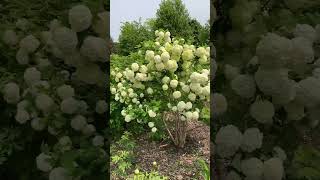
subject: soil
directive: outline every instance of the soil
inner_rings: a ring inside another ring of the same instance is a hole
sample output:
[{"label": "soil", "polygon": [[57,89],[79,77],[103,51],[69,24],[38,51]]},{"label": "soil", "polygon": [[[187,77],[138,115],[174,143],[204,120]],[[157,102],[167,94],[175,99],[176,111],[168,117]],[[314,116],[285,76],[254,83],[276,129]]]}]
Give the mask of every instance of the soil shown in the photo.
[{"label": "soil", "polygon": [[200,167],[198,164],[198,159],[204,159],[209,165],[210,161],[210,127],[203,123],[199,121],[195,121],[188,124],[188,133],[185,147],[182,149],[177,149],[170,140],[163,142],[153,142],[149,140],[144,136],[139,137],[136,142],[137,142],[136,157],[136,163],[140,170],[145,171],[150,171],[155,168],[152,164],[154,161],[157,162],[157,169],[159,174],[167,176],[173,180],[193,180],[191,179],[201,180],[202,178],[200,175]]}]

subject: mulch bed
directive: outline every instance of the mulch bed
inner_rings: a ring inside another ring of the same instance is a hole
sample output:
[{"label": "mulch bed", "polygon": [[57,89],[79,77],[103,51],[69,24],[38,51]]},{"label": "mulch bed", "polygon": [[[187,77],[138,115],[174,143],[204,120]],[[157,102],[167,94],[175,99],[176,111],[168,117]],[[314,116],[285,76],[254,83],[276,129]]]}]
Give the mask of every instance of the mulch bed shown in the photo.
[{"label": "mulch bed", "polygon": [[135,153],[136,157],[136,162],[140,170],[145,171],[151,171],[154,167],[151,162],[156,161],[157,163],[158,172],[162,175],[168,176],[171,180],[188,180],[194,179],[201,180],[200,173],[200,168],[197,162],[200,158],[204,160],[208,163],[210,162],[210,127],[201,122],[197,121],[191,122],[188,126],[188,134],[185,147],[182,149],[177,149],[171,141],[161,142],[153,142],[148,139],[144,136],[139,137],[136,141],[137,143],[137,148]]}]

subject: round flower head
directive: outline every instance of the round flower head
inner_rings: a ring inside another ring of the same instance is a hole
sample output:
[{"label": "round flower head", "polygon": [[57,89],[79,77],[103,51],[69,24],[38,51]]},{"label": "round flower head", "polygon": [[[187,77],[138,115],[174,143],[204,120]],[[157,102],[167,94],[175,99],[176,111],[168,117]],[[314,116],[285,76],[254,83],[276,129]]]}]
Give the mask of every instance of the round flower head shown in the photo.
[{"label": "round flower head", "polygon": [[133,98],[132,101],[133,103],[137,103],[138,102],[137,98]]},{"label": "round flower head", "polygon": [[58,48],[63,52],[68,54],[72,53],[76,49],[78,42],[77,33],[68,28],[64,27],[58,27],[53,33],[53,39]]},{"label": "round flower head", "polygon": [[189,61],[193,59],[194,59],[193,51],[190,49],[186,49],[188,50],[183,51],[182,55],[182,59],[185,61]]},{"label": "round flower head", "polygon": [[126,116],[125,114],[125,122],[129,122],[133,119],[131,115],[127,114]]},{"label": "round flower head", "polygon": [[266,100],[262,101],[257,101],[252,104],[250,108],[250,113],[253,118],[259,122],[265,124],[272,123],[273,120],[272,119],[275,113],[275,111],[274,107],[272,103]]},{"label": "round flower head", "polygon": [[178,66],[177,61],[173,60],[168,60],[166,64],[167,69],[172,72],[175,72],[178,68]]},{"label": "round flower head", "polygon": [[162,62],[160,63],[159,63],[155,65],[157,70],[160,71],[164,70],[165,66]]},{"label": "round flower head", "polygon": [[154,122],[149,122],[148,125],[151,129],[152,128],[154,127]]},{"label": "round flower head", "polygon": [[69,136],[64,136],[59,139],[58,143],[60,146],[60,150],[65,151],[67,151],[71,150],[72,146],[72,141]]},{"label": "round flower head", "polygon": [[215,143],[216,141],[217,146],[216,150],[218,154],[222,157],[229,157],[235,154],[239,148],[242,142],[242,134],[237,127],[236,127],[232,125],[227,125],[227,126],[220,128],[216,136]]},{"label": "round flower head", "polygon": [[258,55],[259,62],[262,67],[271,68],[279,68],[284,66],[286,62],[289,57],[292,45],[290,40],[286,38],[280,36],[274,33],[269,33],[263,37],[259,42],[257,45],[256,51],[257,57]]},{"label": "round flower head", "polygon": [[97,101],[95,110],[98,114],[102,114],[106,112],[108,108],[108,105],[105,100],[100,100],[98,101]]},{"label": "round flower head", "polygon": [[189,110],[191,109],[193,104],[191,102],[187,102],[185,105],[185,107],[188,111]]},{"label": "round flower head", "polygon": [[147,66],[143,65],[141,65],[139,71],[142,73],[147,73],[148,69]]},{"label": "round flower head", "polygon": [[298,102],[306,106],[311,108],[314,107],[320,103],[320,93],[319,95],[320,87],[320,83],[319,79],[313,77],[309,77],[305,79],[304,79],[298,83],[297,93],[296,97]]},{"label": "round flower head", "polygon": [[257,149],[261,148],[262,145],[263,135],[258,128],[250,128],[246,130],[243,135],[243,141],[241,147],[242,150],[246,152],[251,152]]},{"label": "round flower head", "polygon": [[108,46],[107,41],[101,38],[92,36],[89,36],[84,39],[84,40],[80,50],[82,56],[89,58],[89,60],[94,61],[106,62],[108,58],[109,55],[107,50],[108,48]]},{"label": "round flower head", "polygon": [[198,120],[199,118],[199,112],[195,111],[194,110],[192,117],[193,120]]},{"label": "round flower head", "polygon": [[87,124],[86,118],[81,115],[78,115],[73,118],[72,119],[70,124],[71,126],[74,130],[79,131],[83,129]]},{"label": "round flower head", "polygon": [[51,126],[47,126],[49,127],[47,128],[49,133],[52,135],[56,136],[57,134],[58,136],[58,132],[57,129]]},{"label": "round flower head", "polygon": [[200,83],[191,83],[189,86],[190,88],[195,94],[200,95],[202,92],[202,88]]},{"label": "round flower head", "polygon": [[128,115],[126,114],[126,110],[123,109],[121,112],[122,117],[123,116],[124,116]]},{"label": "round flower head", "polygon": [[180,98],[181,96],[181,92],[180,91],[177,91],[173,92],[173,98],[176,99]]},{"label": "round flower head", "polygon": [[84,135],[88,135],[89,136],[96,132],[96,130],[95,126],[91,124],[87,124],[82,130],[82,132]]},{"label": "round flower head", "polygon": [[206,55],[206,49],[203,47],[199,47],[198,49],[197,47],[196,54],[195,52],[196,56],[201,57],[205,55]]},{"label": "round flower head", "polygon": [[256,88],[254,78],[248,75],[239,75],[233,79],[231,83],[231,86],[234,91],[240,96],[244,98],[250,98],[254,96],[256,91]]},{"label": "round flower head", "polygon": [[98,19],[95,20],[93,26],[93,30],[102,38],[106,39],[109,31],[110,18],[110,12],[108,11],[103,11],[99,13],[98,12],[97,17]]},{"label": "round flower head", "polygon": [[154,58],[154,54],[155,56],[154,51],[147,50],[146,52],[145,59],[149,61],[153,60]]},{"label": "round flower head", "polygon": [[5,101],[10,104],[14,104],[18,103],[18,102],[20,99],[20,89],[18,85],[15,83],[11,82],[9,83],[8,83],[4,86],[3,91]]},{"label": "round flower head", "polygon": [[75,99],[71,97],[71,98],[64,99],[61,103],[60,106],[61,111],[67,114],[73,114],[78,110],[78,106],[79,102]]},{"label": "round flower head", "polygon": [[284,170],[282,162],[282,160],[278,158],[272,158],[264,162],[263,167],[263,176],[264,180],[280,180],[282,179],[284,174]]},{"label": "round flower head", "polygon": [[74,96],[75,92],[74,93],[74,88],[73,88],[69,85],[65,85],[65,84],[57,88],[57,92],[59,97],[62,99],[64,99],[69,98]]},{"label": "round flower head", "polygon": [[190,91],[190,87],[187,85],[183,85],[182,87],[182,91],[186,92],[187,93],[191,92]]},{"label": "round flower head", "polygon": [[20,123],[21,124],[23,124],[30,119],[30,116],[28,112],[22,109],[18,109],[16,114],[15,117],[16,121]]},{"label": "round flower head", "polygon": [[316,39],[316,33],[315,29],[311,26],[307,24],[297,24],[294,30],[293,31],[294,36],[297,37],[302,37],[307,39],[312,42],[314,42]]},{"label": "round flower head", "polygon": [[41,131],[45,129],[46,128],[46,124],[43,119],[37,118],[35,118],[31,120],[31,126],[34,130],[39,131]]},{"label": "round flower head", "polygon": [[153,94],[153,89],[149,87],[147,90],[148,95],[149,94]]},{"label": "round flower head", "polygon": [[207,64],[208,62],[208,57],[207,56],[203,56],[199,58],[199,63],[202,64]]},{"label": "round flower head", "polygon": [[260,159],[254,158],[249,158],[251,159],[242,160],[241,163],[241,170],[247,177],[252,178],[260,179],[262,175],[263,171],[263,163]]},{"label": "round flower head", "polygon": [[50,163],[51,156],[47,155],[43,153],[39,154],[36,158],[36,164],[38,169],[44,172],[48,172],[53,168],[51,164]]},{"label": "round flower head", "polygon": [[49,175],[49,180],[72,180],[72,177],[69,175],[67,170],[61,167],[57,167],[57,168],[52,169]]},{"label": "round flower head", "polygon": [[166,84],[165,83],[162,87],[162,88],[164,91],[168,90],[168,85]]},{"label": "round flower head", "polygon": [[156,64],[158,64],[162,62],[161,60],[161,56],[160,55],[156,55],[155,57],[154,55],[154,60]]},{"label": "round flower head", "polygon": [[192,120],[193,118],[193,113],[189,111],[185,113],[185,116],[187,120]]},{"label": "round flower head", "polygon": [[154,117],[156,117],[156,113],[154,111],[150,110],[149,109],[148,114],[149,116],[153,118]]},{"label": "round flower head", "polygon": [[279,91],[281,91],[287,83],[288,79],[288,71],[284,69],[269,69],[259,68],[257,72],[255,74],[255,80],[257,85],[261,91],[267,95],[270,95],[279,94]]},{"label": "round flower head", "polygon": [[120,78],[124,75],[122,73],[118,72],[116,75],[117,78]]},{"label": "round flower head", "polygon": [[45,94],[40,94],[36,96],[36,101],[35,99],[36,107],[44,112],[47,112],[51,110],[49,109],[53,106],[54,102],[53,99],[49,96]]},{"label": "round flower head", "polygon": [[178,106],[174,106],[170,109],[175,112],[176,111],[178,110],[177,107]]},{"label": "round flower head", "polygon": [[104,137],[99,135],[95,136],[92,140],[92,144],[95,146],[99,146],[100,147],[104,145]]},{"label": "round flower head", "polygon": [[22,49],[29,53],[32,53],[36,51],[40,44],[40,41],[37,39],[32,35],[29,35],[27,36],[21,40],[19,44],[21,49]]},{"label": "round flower head", "polygon": [[170,82],[170,78],[167,76],[166,76],[162,78],[162,83],[164,84],[168,84]]},{"label": "round flower head", "polygon": [[285,152],[281,147],[277,146],[273,148],[274,153],[275,157],[277,157],[283,161],[285,161],[287,158],[287,156]]},{"label": "round flower head", "polygon": [[71,27],[75,32],[79,32],[83,31],[87,29],[91,26],[92,20],[92,16],[91,12],[89,8],[83,5],[79,5],[72,7],[69,11],[69,22],[71,26]]},{"label": "round flower head", "polygon": [[167,62],[170,58],[170,54],[167,52],[163,52],[161,55],[161,61],[163,62]]},{"label": "round flower head", "polygon": [[41,72],[36,69],[37,68],[31,67],[29,68],[27,68],[24,73],[24,79],[28,85],[31,85],[39,81],[40,81],[41,77]]},{"label": "round flower head", "polygon": [[133,63],[131,66],[131,69],[135,72],[139,70],[139,65],[137,63]]},{"label": "round flower head", "polygon": [[19,64],[24,65],[28,64],[29,63],[29,59],[30,59],[27,51],[23,49],[20,48],[17,52],[16,55],[16,59]]},{"label": "round flower head", "polygon": [[192,101],[195,101],[196,99],[196,95],[194,93],[190,93],[188,96],[188,99]]},{"label": "round flower head", "polygon": [[177,87],[179,82],[176,80],[172,80],[170,81],[170,85],[172,88],[176,88]]},{"label": "round flower head", "polygon": [[213,112],[217,115],[219,115],[225,113],[227,111],[228,105],[227,100],[222,94],[218,93],[214,93],[212,98],[213,108]]},{"label": "round flower head", "polygon": [[177,105],[177,110],[181,111],[185,111],[184,110],[186,107],[186,105],[184,101],[180,101]]},{"label": "round flower head", "polygon": [[211,95],[210,94],[210,86],[206,86],[202,88],[202,95],[207,96]]},{"label": "round flower head", "polygon": [[150,130],[154,133],[158,130],[156,129],[158,128],[154,127]]}]

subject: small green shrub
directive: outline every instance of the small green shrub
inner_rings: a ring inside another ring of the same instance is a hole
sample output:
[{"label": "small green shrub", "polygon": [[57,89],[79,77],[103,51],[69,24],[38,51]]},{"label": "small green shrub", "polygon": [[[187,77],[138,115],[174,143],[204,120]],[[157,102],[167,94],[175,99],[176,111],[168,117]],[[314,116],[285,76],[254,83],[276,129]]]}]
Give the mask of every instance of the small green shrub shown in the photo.
[{"label": "small green shrub", "polygon": [[133,178],[129,179],[130,180],[168,180],[168,177],[159,175],[159,173],[155,171],[151,171],[150,173],[146,172],[142,173],[139,172],[134,174]]},{"label": "small green shrub", "polygon": [[203,180],[210,180],[210,170],[207,164],[203,159],[199,159],[198,162],[201,168],[201,173],[200,171],[201,176],[205,179]]},{"label": "small green shrub", "polygon": [[134,159],[134,155],[133,151],[136,145],[134,141],[130,139],[131,134],[127,132],[126,132],[122,135],[121,139],[111,146],[111,168],[112,166],[111,174],[114,176],[124,177],[127,176],[127,173],[130,168],[131,170],[133,159]]}]

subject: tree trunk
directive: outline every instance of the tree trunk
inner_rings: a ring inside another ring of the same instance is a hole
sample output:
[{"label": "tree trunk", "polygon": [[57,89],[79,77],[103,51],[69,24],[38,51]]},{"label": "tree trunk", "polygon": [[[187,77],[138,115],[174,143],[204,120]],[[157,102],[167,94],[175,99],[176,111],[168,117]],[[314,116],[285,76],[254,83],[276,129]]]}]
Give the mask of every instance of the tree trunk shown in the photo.
[{"label": "tree trunk", "polygon": [[[163,116],[163,120],[168,133],[170,137],[174,143],[178,148],[183,148],[185,144],[186,140],[187,126],[187,122],[181,120],[179,113],[175,112],[164,112]],[[169,124],[171,126],[168,126],[168,122]],[[171,127],[173,128],[168,128]]]}]

